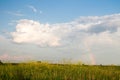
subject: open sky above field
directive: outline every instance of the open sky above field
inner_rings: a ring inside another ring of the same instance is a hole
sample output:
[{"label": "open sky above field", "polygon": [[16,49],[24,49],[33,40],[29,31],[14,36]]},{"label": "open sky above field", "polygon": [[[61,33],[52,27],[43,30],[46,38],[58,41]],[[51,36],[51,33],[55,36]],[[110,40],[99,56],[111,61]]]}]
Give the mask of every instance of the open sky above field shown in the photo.
[{"label": "open sky above field", "polygon": [[0,60],[7,61],[13,61],[20,62],[18,61],[40,60],[44,60],[52,62],[58,62],[64,60],[72,61],[76,62],[81,61],[85,63],[92,64],[120,64],[120,4],[120,0],[0,0]]}]

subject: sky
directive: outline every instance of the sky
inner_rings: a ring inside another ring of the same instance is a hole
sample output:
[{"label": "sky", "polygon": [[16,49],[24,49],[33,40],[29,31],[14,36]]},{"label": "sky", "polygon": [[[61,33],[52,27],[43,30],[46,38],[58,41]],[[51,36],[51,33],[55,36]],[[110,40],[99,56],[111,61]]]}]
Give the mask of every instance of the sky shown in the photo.
[{"label": "sky", "polygon": [[33,60],[38,61],[59,62],[63,62],[65,61],[77,63],[77,62],[81,62],[87,64],[111,64],[120,65],[120,42],[119,44],[120,38],[120,0],[0,0],[0,60],[5,61],[16,62],[20,62]]}]

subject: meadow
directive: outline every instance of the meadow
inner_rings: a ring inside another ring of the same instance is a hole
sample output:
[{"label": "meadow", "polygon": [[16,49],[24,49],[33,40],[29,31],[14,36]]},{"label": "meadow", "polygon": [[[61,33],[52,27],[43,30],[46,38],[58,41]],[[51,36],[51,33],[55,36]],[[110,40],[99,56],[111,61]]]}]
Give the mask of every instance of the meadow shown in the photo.
[{"label": "meadow", "polygon": [[109,66],[97,65],[91,66],[93,65],[85,65],[69,64],[55,64],[43,63],[39,63],[35,62],[33,63],[29,63],[13,64],[1,64],[0,67],[0,80],[120,80],[120,66]]}]

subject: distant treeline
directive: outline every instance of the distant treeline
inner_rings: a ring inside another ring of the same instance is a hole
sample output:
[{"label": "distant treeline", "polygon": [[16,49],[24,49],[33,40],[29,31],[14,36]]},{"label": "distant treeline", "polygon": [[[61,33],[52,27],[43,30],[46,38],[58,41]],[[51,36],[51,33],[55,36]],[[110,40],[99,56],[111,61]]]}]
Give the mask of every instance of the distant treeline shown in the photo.
[{"label": "distant treeline", "polygon": [[[37,64],[41,63],[45,63],[41,61],[32,62],[20,63],[9,63],[11,62],[7,63],[8,62],[3,63],[0,59],[0,65],[15,65],[24,64],[35,63],[39,63]],[[95,65],[83,64],[73,64],[71,65],[75,65],[88,66],[105,66],[103,67],[112,66],[120,66],[120,65],[112,65],[114,64],[110,65],[101,65],[103,64]],[[46,64],[53,65],[60,65],[61,66],[70,65],[72,64],[67,63],[69,64],[65,63],[66,64],[62,63],[48,63]]]}]

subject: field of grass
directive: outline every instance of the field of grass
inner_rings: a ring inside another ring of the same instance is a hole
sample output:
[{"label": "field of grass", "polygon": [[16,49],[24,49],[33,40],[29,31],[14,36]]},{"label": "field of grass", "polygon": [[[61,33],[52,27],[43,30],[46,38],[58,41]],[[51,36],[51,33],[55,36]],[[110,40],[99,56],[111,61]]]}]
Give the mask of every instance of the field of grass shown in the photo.
[{"label": "field of grass", "polygon": [[14,65],[12,64],[8,64],[0,65],[0,80],[120,80],[120,66],[96,66],[80,65],[71,65],[73,64],[69,65],[54,64],[42,63],[29,63],[25,64],[18,64]]}]

